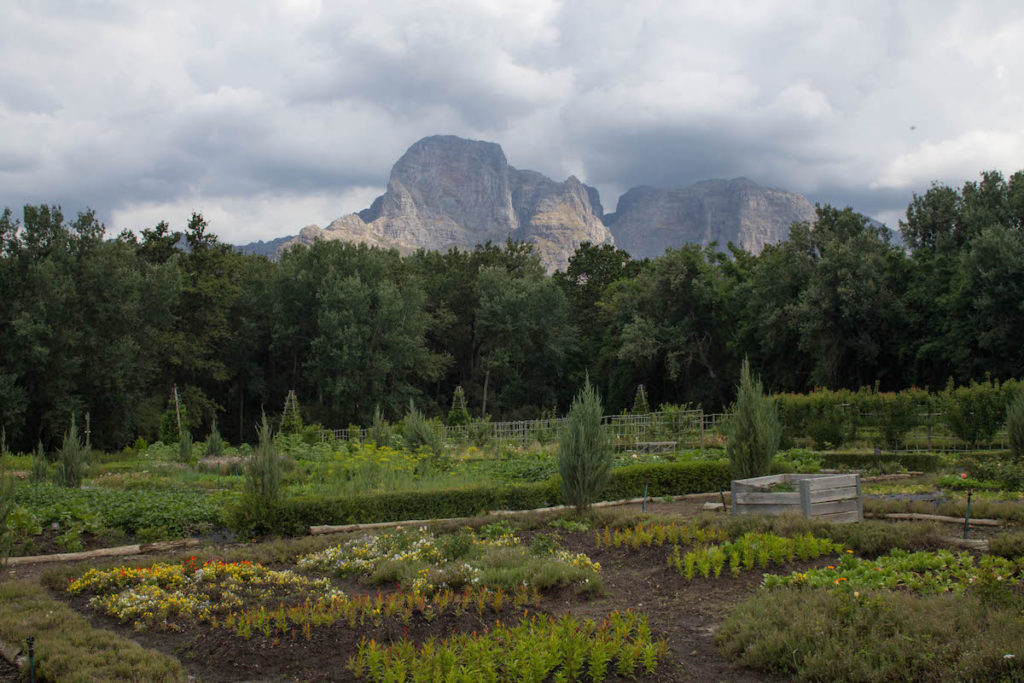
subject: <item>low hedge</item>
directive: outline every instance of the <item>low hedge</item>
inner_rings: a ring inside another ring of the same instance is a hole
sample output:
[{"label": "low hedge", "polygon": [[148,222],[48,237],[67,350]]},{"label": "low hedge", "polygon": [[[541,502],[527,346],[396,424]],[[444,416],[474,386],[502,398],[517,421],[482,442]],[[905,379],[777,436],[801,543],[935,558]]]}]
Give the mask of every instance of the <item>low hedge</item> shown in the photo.
[{"label": "low hedge", "polygon": [[895,464],[914,471],[935,472],[942,468],[944,464],[943,456],[935,453],[888,453],[874,454],[838,452],[834,453],[820,453],[824,468],[835,469],[845,467],[853,469],[876,469]]},{"label": "low hedge", "polygon": [[[302,534],[311,525],[368,523],[420,519],[436,519],[472,516],[500,509],[526,510],[562,504],[560,479],[556,476],[544,482],[509,485],[481,485],[429,491],[407,491],[364,494],[350,497],[300,496],[287,499],[274,509],[250,509],[240,504],[231,515],[232,527],[246,535],[271,533],[291,535]],[[715,461],[675,462],[631,465],[612,470],[609,482],[599,497],[603,500],[615,500],[643,496],[645,484],[649,496],[656,496],[715,491],[728,485],[730,478],[728,460]]]}]

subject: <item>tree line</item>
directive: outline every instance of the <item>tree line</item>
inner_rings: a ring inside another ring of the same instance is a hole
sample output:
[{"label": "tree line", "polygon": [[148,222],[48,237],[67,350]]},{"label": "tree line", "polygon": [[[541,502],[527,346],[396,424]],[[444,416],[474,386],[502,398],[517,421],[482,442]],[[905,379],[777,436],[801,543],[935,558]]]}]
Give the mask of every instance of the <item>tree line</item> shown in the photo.
[{"label": "tree line", "polygon": [[548,276],[528,243],[485,244],[472,249],[408,254],[329,240],[292,248],[277,261],[241,253],[217,239],[199,213],[179,232],[166,223],[106,240],[104,227],[90,210],[68,220],[56,206],[25,206],[20,219],[8,208],[0,216],[0,422],[10,443],[22,449],[55,444],[76,415],[81,428],[88,413],[92,444],[107,449],[158,436],[175,386],[193,434],[206,434],[214,420],[231,440],[251,440],[262,413],[279,413],[289,390],[296,390],[306,420],[333,426],[370,423],[377,407],[387,417],[399,417],[413,404],[428,414],[447,414],[456,387],[462,387],[471,415],[518,420],[565,408],[588,376],[613,412],[629,406],[641,384],[651,403],[695,403],[715,411],[731,403],[741,363],[747,357],[770,392],[804,392],[816,387],[895,389],[1024,376],[1024,170],[1007,178],[993,170],[958,189],[936,184],[913,199],[899,225],[902,244],[886,229],[851,209],[819,206],[814,224],[793,224],[787,240],[753,255],[735,247],[686,245],[640,262],[614,246],[583,244],[564,271]]}]

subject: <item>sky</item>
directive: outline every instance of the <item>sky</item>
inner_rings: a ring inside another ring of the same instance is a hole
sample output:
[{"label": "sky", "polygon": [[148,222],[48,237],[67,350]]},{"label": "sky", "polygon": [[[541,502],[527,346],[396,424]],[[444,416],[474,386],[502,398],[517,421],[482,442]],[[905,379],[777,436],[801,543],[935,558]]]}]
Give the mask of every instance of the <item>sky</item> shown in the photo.
[{"label": "sky", "polygon": [[449,134],[501,143],[510,164],[562,180],[571,174],[598,188],[606,211],[613,211],[619,195],[632,186],[683,187],[705,179],[745,176],[763,185],[800,192],[812,201],[852,207],[895,228],[911,198],[938,182],[958,187],[992,168],[1008,175],[1024,167],[1024,9],[1020,0],[859,2],[816,0],[617,1],[597,0],[350,0],[204,1],[0,0],[0,203],[19,214],[23,204],[60,204],[67,216],[91,207],[111,232],[152,227],[162,219],[181,230],[194,210],[202,213],[221,240],[236,243],[279,237],[366,207],[384,191],[391,166],[412,143],[426,135]]}]

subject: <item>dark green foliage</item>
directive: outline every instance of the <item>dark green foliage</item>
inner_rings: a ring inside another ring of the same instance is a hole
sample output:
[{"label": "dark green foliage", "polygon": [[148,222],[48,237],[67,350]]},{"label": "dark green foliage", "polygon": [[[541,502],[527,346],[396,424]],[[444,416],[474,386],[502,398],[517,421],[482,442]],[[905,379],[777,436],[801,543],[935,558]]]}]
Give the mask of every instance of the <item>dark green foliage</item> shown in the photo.
[{"label": "dark green foliage", "polygon": [[989,552],[994,555],[998,555],[1010,559],[1016,560],[1020,558],[1024,558],[1024,532],[1018,531],[1011,531],[996,534],[989,539]]},{"label": "dark green foliage", "polygon": [[193,441],[191,433],[189,430],[182,430],[178,444],[178,461],[184,464],[192,464],[193,460]]},{"label": "dark green foliage", "polygon": [[218,457],[224,453],[225,444],[219,432],[215,418],[212,424],[211,431],[207,439],[206,448],[206,455],[212,457]]},{"label": "dark green foliage", "polygon": [[7,476],[6,462],[8,454],[6,443],[6,433],[0,429],[0,568],[4,565],[12,544],[13,535],[8,527],[7,520],[14,508],[14,486],[13,479]]},{"label": "dark green foliage", "polygon": [[762,383],[751,374],[748,360],[743,360],[735,407],[729,418],[727,429],[727,449],[734,479],[742,479],[769,474],[772,457],[778,449],[781,431],[774,403],[763,395]]},{"label": "dark green foliage", "polygon": [[469,424],[471,420],[468,410],[465,397],[465,393],[461,385],[457,385],[454,391],[451,406],[447,416],[447,424],[451,426],[460,426]]},{"label": "dark green foliage", "polygon": [[967,387],[955,387],[951,379],[941,397],[941,405],[944,421],[957,436],[967,443],[975,446],[989,443],[1006,418],[1006,398],[998,382],[986,381],[981,383],[973,382]]},{"label": "dark green foliage", "polygon": [[[488,511],[508,509],[517,510],[535,509],[563,503],[559,478],[555,477],[543,482],[494,486],[473,486],[431,491],[405,491],[360,495],[340,498],[321,496],[300,496],[285,500],[269,514],[241,506],[234,511],[231,522],[233,528],[246,535],[266,533],[304,534],[309,526],[327,524],[342,524],[471,517]],[[645,483],[649,485],[649,496],[672,495],[715,491],[729,483],[729,466],[727,461],[714,461],[640,464],[612,470],[607,484],[598,494],[595,500],[616,500],[642,496]]]},{"label": "dark green foliage", "polygon": [[294,390],[290,390],[286,398],[283,410],[279,432],[285,434],[300,434],[303,429],[303,423],[298,401]]},{"label": "dark green foliage", "polygon": [[443,450],[443,443],[438,426],[426,418],[421,412],[416,409],[414,402],[410,399],[407,412],[402,427],[402,436],[408,449],[426,448],[436,455],[440,455]]},{"label": "dark green foliage", "polygon": [[874,470],[883,469],[894,464],[911,471],[935,472],[941,468],[945,463],[943,456],[933,453],[881,453],[877,455],[873,454],[840,452],[820,454],[825,468],[833,469],[846,468],[864,470]]},{"label": "dark green foliage", "polygon": [[616,500],[637,498],[643,495],[645,485],[648,485],[648,496],[680,495],[692,493],[712,492],[728,487],[731,475],[729,462],[724,460],[654,463],[631,465],[611,470],[608,484],[603,488],[599,497],[603,500]]},{"label": "dark green foliage", "polygon": [[392,429],[390,424],[384,418],[379,405],[374,408],[372,425],[369,430],[368,439],[379,447],[390,447],[392,440]]},{"label": "dark green foliage", "polygon": [[[283,469],[282,459],[265,415],[257,431],[258,443],[246,466],[244,493],[240,505],[232,512],[233,523],[236,527],[249,526],[249,530],[255,533],[262,533],[273,528],[279,524],[277,518],[282,497],[281,492]],[[248,520],[244,524],[237,520]]]},{"label": "dark green foliage", "polygon": [[[411,397],[427,415],[448,415],[448,399],[460,385],[475,414],[500,420],[532,418],[553,406],[562,414],[585,375],[601,384],[607,414],[630,409],[642,384],[649,404],[699,404],[708,412],[722,412],[734,399],[733,377],[747,356],[771,392],[814,392],[802,415],[798,401],[778,400],[787,444],[810,436],[819,447],[866,439],[887,450],[904,441],[913,420],[938,408],[918,401],[924,391],[892,392],[904,387],[991,381],[950,394],[951,420],[965,441],[982,444],[1005,417],[1011,377],[1024,377],[1024,199],[1024,173],[987,172],[958,189],[937,185],[911,203],[901,227],[910,252],[892,244],[888,232],[850,209],[820,206],[813,223],[790,226],[788,240],[754,255],[733,247],[683,247],[640,262],[610,245],[580,245],[565,272],[548,277],[531,246],[517,242],[403,256],[396,251],[324,241],[290,250],[279,262],[240,254],[218,241],[204,217],[194,213],[183,230],[165,224],[109,240],[92,211],[67,219],[56,206],[26,206],[18,220],[8,209],[0,215],[0,422],[16,450],[29,450],[41,439],[48,453],[56,452],[69,414],[93,413],[93,443],[104,450],[119,449],[139,436],[178,444],[181,435],[166,409],[168,389],[176,383],[193,434],[207,433],[215,415],[232,441],[251,441],[263,405],[293,390],[304,398],[302,418],[331,427],[370,423],[375,404],[392,416],[400,415]],[[1001,400],[989,402],[997,379]]]},{"label": "dark green foliage", "polygon": [[949,594],[919,596],[903,591],[869,591],[856,595],[853,591],[821,589],[788,589],[762,592],[736,607],[715,635],[722,652],[738,663],[776,676],[785,675],[808,681],[851,681],[1022,680],[1024,667],[1017,659],[1003,656],[1015,652],[1024,638],[1024,624],[1019,617],[1019,605],[988,604],[974,597]]},{"label": "dark green foliage", "polygon": [[631,413],[636,414],[647,414],[651,412],[646,393],[643,384],[638,384],[634,398]]},{"label": "dark green foliage", "polygon": [[82,481],[89,458],[89,448],[80,440],[77,427],[73,417],[69,430],[65,433],[63,443],[58,455],[56,470],[56,484],[71,488],[77,488],[81,486]]},{"label": "dark green foliage", "polygon": [[1008,406],[1006,416],[1006,426],[1010,448],[1014,458],[1020,465],[1024,466],[1024,391],[1021,391],[1016,398]]},{"label": "dark green foliage", "polygon": [[161,417],[159,433],[159,439],[166,444],[172,444],[180,442],[183,434],[190,427],[188,408],[180,394],[176,402],[173,396],[169,399],[167,407]]},{"label": "dark green foliage", "polygon": [[33,453],[32,460],[32,465],[30,475],[31,481],[35,483],[42,483],[50,479],[49,468],[49,463],[43,450],[42,443],[40,442]]},{"label": "dark green foliage", "polygon": [[47,525],[72,511],[79,517],[97,515],[100,527],[120,530],[131,536],[142,535],[148,540],[164,540],[178,538],[225,525],[225,508],[237,498],[237,494],[220,492],[211,494],[191,489],[158,489],[152,488],[118,489],[99,488],[87,489],[72,489],[50,486],[19,486],[14,489],[15,501],[32,512],[41,524]]},{"label": "dark green foliage", "polygon": [[602,406],[597,392],[588,379],[579,393],[573,401],[565,426],[559,436],[559,452],[558,467],[562,482],[563,497],[567,503],[582,511],[589,507],[606,483],[612,462],[612,451],[608,436],[601,424]]}]

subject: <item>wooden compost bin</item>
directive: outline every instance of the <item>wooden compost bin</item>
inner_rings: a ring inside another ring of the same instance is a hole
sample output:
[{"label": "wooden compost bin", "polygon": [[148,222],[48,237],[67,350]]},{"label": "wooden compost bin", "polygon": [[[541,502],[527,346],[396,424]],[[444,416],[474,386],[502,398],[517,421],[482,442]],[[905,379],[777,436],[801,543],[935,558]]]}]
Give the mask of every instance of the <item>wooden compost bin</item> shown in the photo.
[{"label": "wooden compost bin", "polygon": [[[818,517],[828,521],[862,521],[863,515],[859,474],[781,474],[731,481],[732,514],[736,515],[743,514],[757,514],[776,515],[786,513],[802,513],[804,517]],[[780,484],[789,484],[794,491],[776,491],[772,489]]]}]

